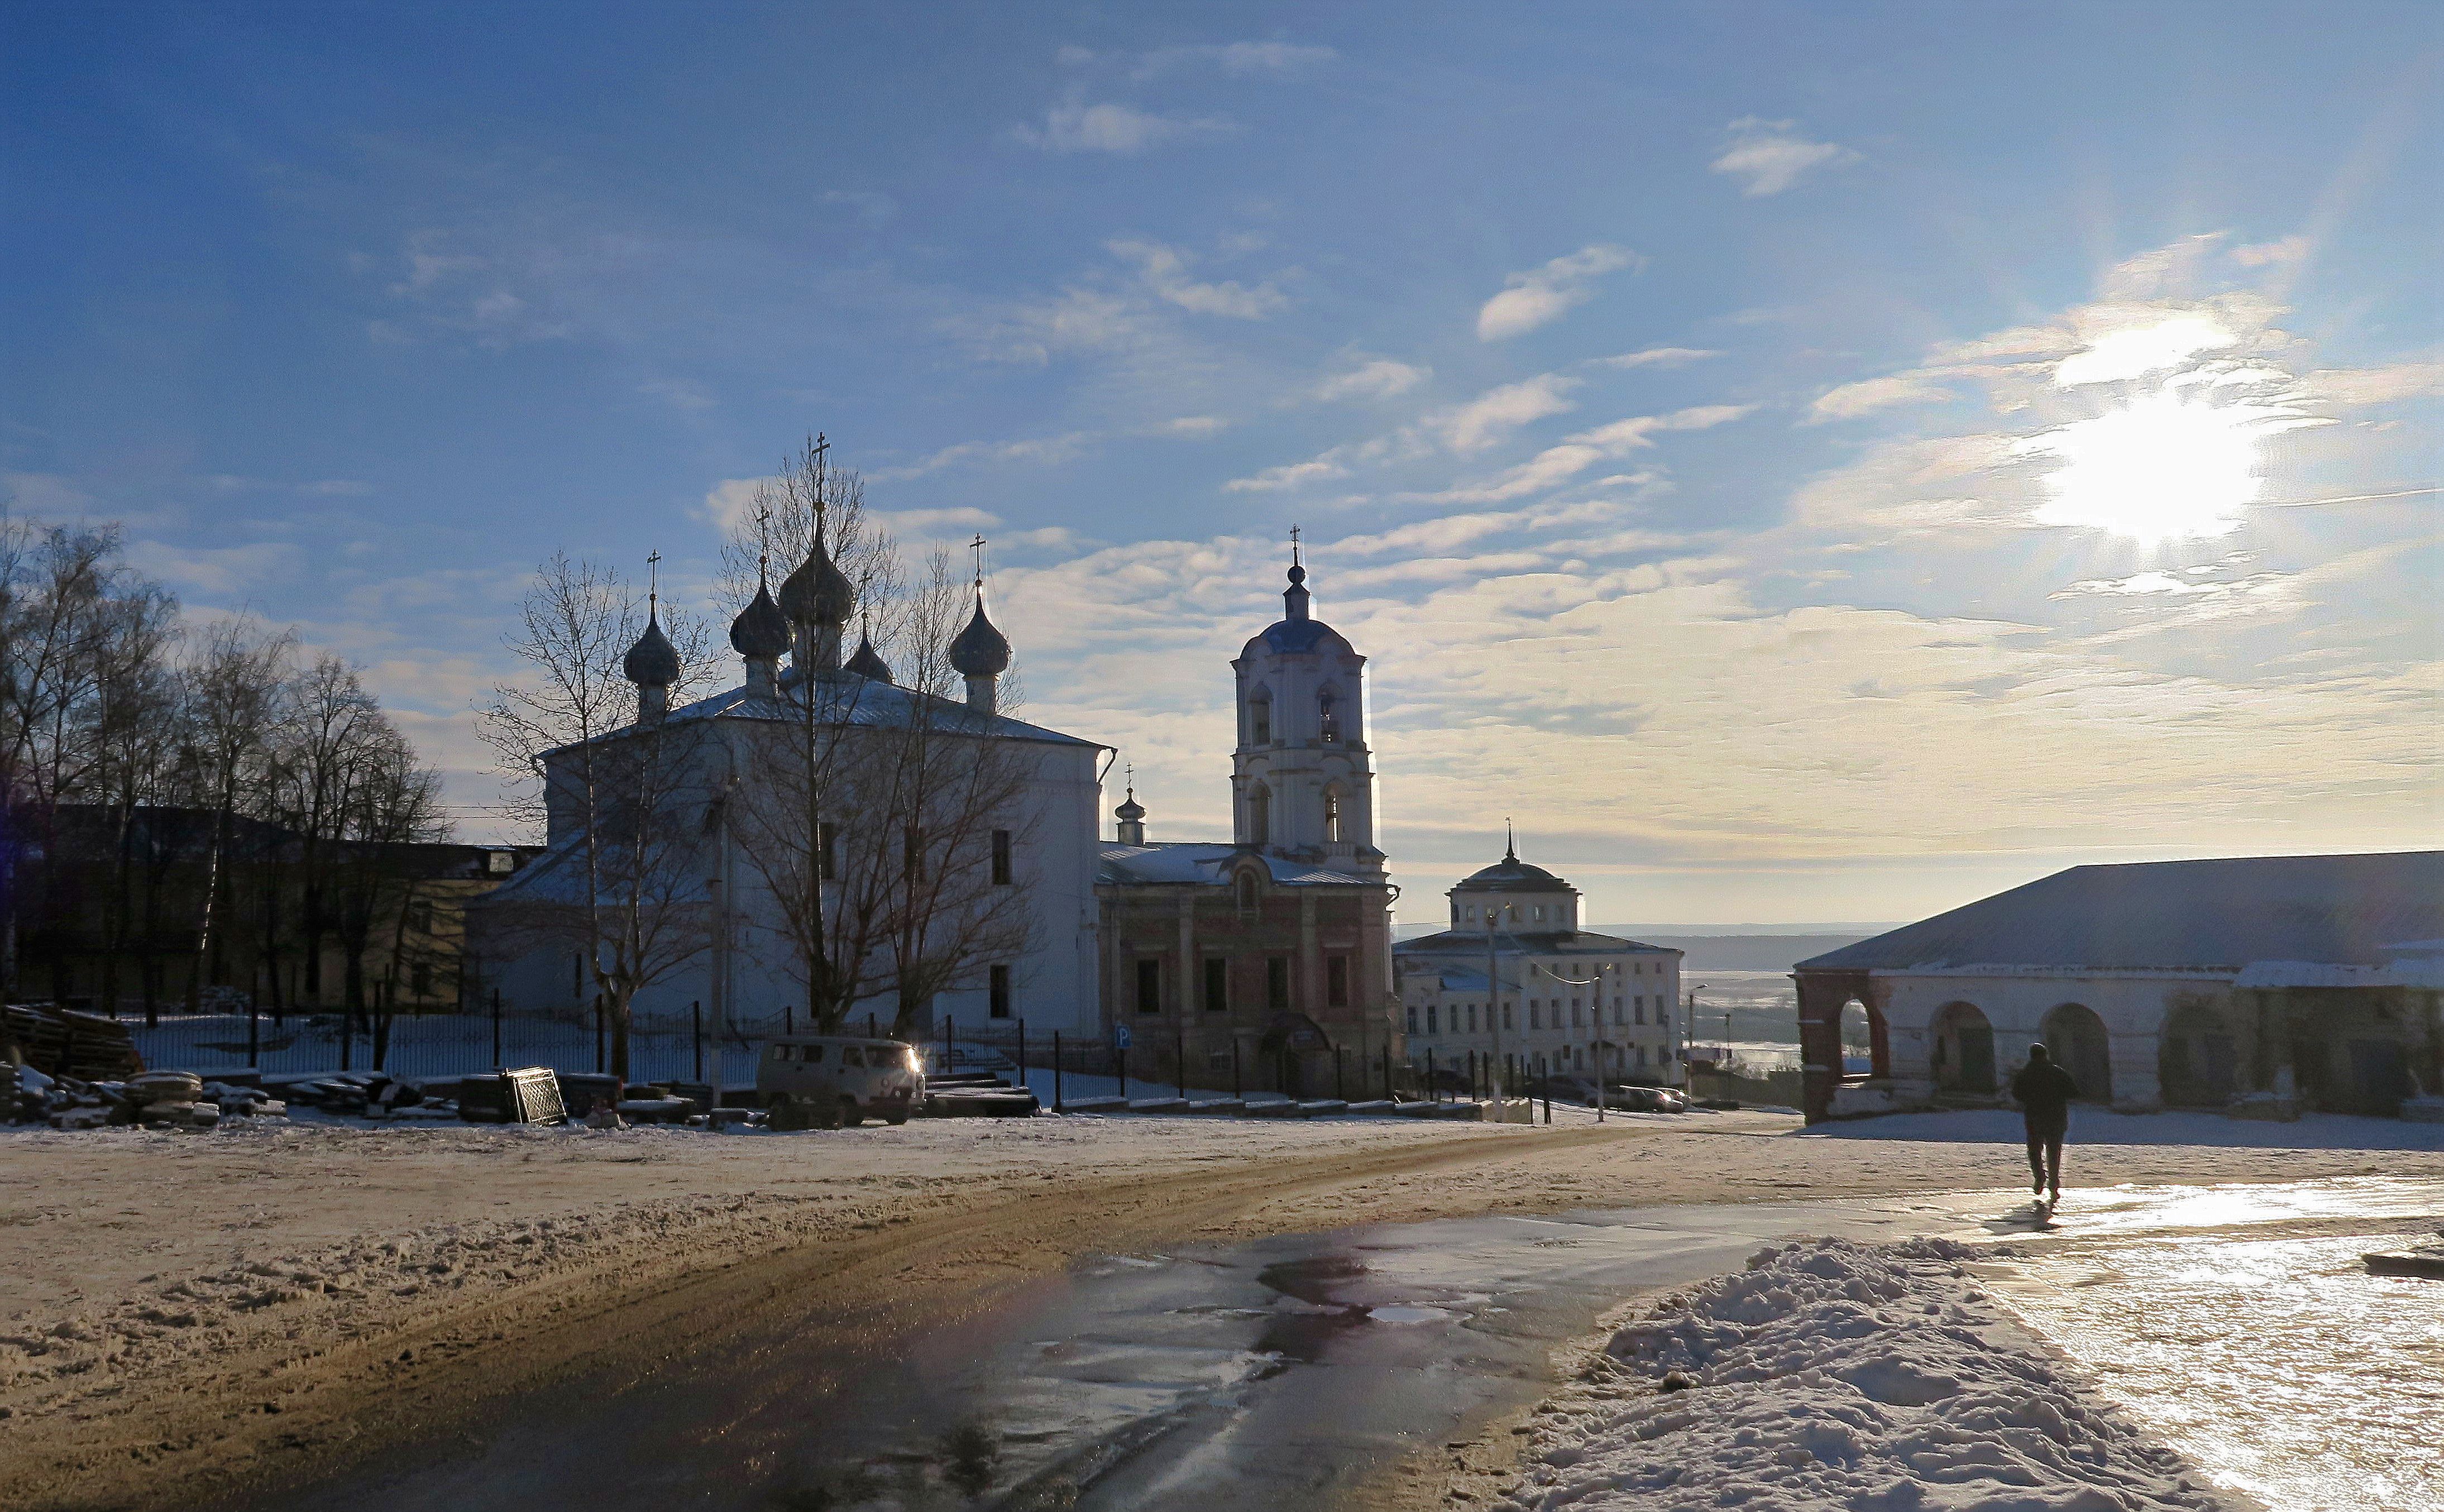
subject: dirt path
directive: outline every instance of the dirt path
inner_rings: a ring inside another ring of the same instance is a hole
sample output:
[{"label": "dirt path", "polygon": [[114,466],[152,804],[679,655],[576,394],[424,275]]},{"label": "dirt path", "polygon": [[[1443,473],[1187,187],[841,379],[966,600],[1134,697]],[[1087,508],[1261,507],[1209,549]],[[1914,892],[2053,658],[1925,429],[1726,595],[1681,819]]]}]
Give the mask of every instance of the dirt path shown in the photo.
[{"label": "dirt path", "polygon": [[[246,1504],[358,1461],[479,1427],[489,1403],[583,1373],[602,1389],[713,1356],[822,1358],[833,1378],[916,1330],[954,1320],[1084,1255],[1464,1213],[1875,1193],[2005,1184],[2010,1162],[1991,1146],[1787,1140],[1771,1119],[1691,1130],[1651,1122],[1542,1129],[1346,1123],[1266,1129],[1182,1120],[1083,1120],[742,1141],[667,1134],[600,1137],[453,1131],[448,1138],[296,1130],[296,1138],[111,1144],[89,1135],[9,1147],[0,1187],[0,1258],[54,1293],[48,1313],[11,1306],[0,1399],[0,1506],[63,1509]],[[2094,1171],[2120,1180],[2274,1179],[2444,1168],[2438,1156],[2134,1147],[2085,1152]],[[135,1277],[121,1272],[166,1258],[127,1241],[260,1191],[259,1212],[233,1238],[165,1251],[174,1263]],[[81,1289],[30,1261],[33,1239],[90,1243]],[[72,1193],[113,1175],[109,1206]],[[835,1380],[806,1376],[787,1386],[820,1392]]]}]

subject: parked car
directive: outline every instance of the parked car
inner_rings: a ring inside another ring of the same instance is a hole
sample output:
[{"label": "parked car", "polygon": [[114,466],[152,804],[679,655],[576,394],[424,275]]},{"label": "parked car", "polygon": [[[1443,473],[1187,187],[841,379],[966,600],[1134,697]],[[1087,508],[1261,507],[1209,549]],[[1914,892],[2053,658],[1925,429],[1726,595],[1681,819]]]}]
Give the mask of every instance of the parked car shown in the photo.
[{"label": "parked car", "polygon": [[894,1126],[903,1124],[924,1097],[926,1080],[918,1049],[893,1040],[856,1037],[789,1036],[768,1041],[757,1069],[756,1087],[768,1111],[768,1126],[778,1129],[855,1127],[868,1117],[878,1117]]}]

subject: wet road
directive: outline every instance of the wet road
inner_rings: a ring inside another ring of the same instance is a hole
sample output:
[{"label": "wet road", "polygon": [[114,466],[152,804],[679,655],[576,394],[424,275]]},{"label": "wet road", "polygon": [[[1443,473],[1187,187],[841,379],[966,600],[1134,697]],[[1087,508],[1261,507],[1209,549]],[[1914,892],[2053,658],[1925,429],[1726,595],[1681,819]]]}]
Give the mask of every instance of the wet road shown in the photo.
[{"label": "wet road", "polygon": [[[1102,1258],[916,1339],[890,1358],[799,1359],[784,1336],[750,1353],[687,1355],[624,1391],[584,1382],[514,1407],[483,1437],[433,1446],[272,1504],[472,1512],[568,1503],[599,1509],[840,1507],[881,1496],[903,1507],[1136,1507],[1160,1504],[1283,1512],[1336,1506],[1372,1474],[1477,1422],[1546,1394],[1553,1353],[1630,1295],[1734,1269],[1764,1241],[1803,1233],[1887,1240],[1920,1233],[2041,1240],[2019,1282],[2030,1296],[2074,1284],[2045,1273],[2048,1256],[2149,1246],[2178,1252],[2172,1236],[2342,1225],[2444,1208],[2444,1189],[2337,1181],[2273,1189],[2158,1189],[2077,1194],[2061,1228],[2040,1228],[2016,1193],[1968,1193],[1878,1201],[1660,1208],[1554,1217],[1491,1217],[1351,1229],[1207,1250]],[[2098,1337],[2126,1336],[2131,1320],[2099,1315]],[[2179,1393],[2176,1369],[2149,1389]]]}]

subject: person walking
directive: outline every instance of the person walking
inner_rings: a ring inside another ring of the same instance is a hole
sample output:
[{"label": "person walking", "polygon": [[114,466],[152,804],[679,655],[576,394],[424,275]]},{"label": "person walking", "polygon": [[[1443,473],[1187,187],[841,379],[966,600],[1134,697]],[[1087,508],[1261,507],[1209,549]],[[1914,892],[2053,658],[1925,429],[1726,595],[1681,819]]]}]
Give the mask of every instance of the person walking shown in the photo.
[{"label": "person walking", "polygon": [[2027,1065],[2014,1076],[2009,1091],[2023,1108],[2028,1161],[2032,1171],[2032,1191],[2050,1204],[2059,1204],[2062,1151],[2067,1129],[2069,1101],[2081,1095],[2076,1079],[2051,1059],[2047,1047],[2041,1043],[2031,1044]]}]

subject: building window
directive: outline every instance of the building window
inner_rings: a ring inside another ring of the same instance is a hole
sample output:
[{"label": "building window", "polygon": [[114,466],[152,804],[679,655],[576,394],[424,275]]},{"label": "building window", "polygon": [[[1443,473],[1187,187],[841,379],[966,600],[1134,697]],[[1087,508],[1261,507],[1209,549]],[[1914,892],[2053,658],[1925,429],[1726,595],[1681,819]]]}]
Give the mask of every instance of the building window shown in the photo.
[{"label": "building window", "polygon": [[1267,986],[1267,1007],[1273,1011],[1285,1011],[1290,1006],[1289,958],[1282,956],[1268,957]]},{"label": "building window", "polygon": [[1477,1005],[1473,1004],[1468,1004],[1465,1008],[1467,1032],[1475,1033],[1477,1029]]},{"label": "building window", "polygon": [[1011,831],[996,829],[991,832],[991,878],[994,885],[1010,885],[1014,879]]},{"label": "building window", "polygon": [[1639,995],[1634,1000],[1636,1015],[1636,1023],[1641,1024],[1645,1023],[1646,1001],[1644,995]]},{"label": "building window", "polygon": [[[1625,1023],[1625,1013],[1620,1002],[1617,997],[1613,1006],[1613,1023],[1617,1026]],[[1601,1000],[1597,1000],[1599,1010],[1601,1009]]]},{"label": "building window", "polygon": [[1228,963],[1226,958],[1218,956],[1206,957],[1203,968],[1204,985],[1204,1009],[1210,1012],[1227,1011],[1228,1005]]},{"label": "building window", "polygon": [[1531,1029],[1543,1027],[1541,1008],[1539,1000],[1530,1000],[1528,1006],[1528,1023]]},{"label": "building window", "polygon": [[1465,908],[1463,912],[1465,920],[1472,923],[1475,921],[1476,915],[1475,908],[1472,905]]},{"label": "building window", "polygon": [[430,998],[433,994],[433,968],[429,962],[417,962],[413,966],[411,993],[414,998],[420,1000]]},{"label": "building window", "polygon": [[1575,999],[1570,1005],[1570,1025],[1575,1028],[1583,1026],[1582,1008],[1580,1004]]},{"label": "building window", "polygon": [[513,872],[515,865],[515,853],[505,851],[492,851],[488,854],[488,871],[494,875],[505,875]]},{"label": "building window", "polygon": [[1251,745],[1260,746],[1269,745],[1273,739],[1269,699],[1260,695],[1251,701],[1250,708],[1250,738]]},{"label": "building window", "polygon": [[432,934],[434,930],[434,906],[430,900],[418,900],[410,904],[407,913],[407,928],[414,932],[426,935]]},{"label": "building window", "polygon": [[1250,832],[1251,842],[1261,845],[1269,843],[1269,789],[1260,783],[1252,787],[1250,794]]},{"label": "building window", "polygon": [[1242,911],[1253,911],[1257,905],[1257,886],[1253,873],[1243,872],[1239,875],[1237,887],[1238,906]]},{"label": "building window", "polygon": [[1342,800],[1338,788],[1328,788],[1324,795],[1324,821],[1325,838],[1328,842],[1338,843],[1343,839]]},{"label": "building window", "polygon": [[1344,955],[1330,955],[1326,961],[1326,1001],[1328,1005],[1335,1007],[1348,1006],[1348,958]]},{"label": "building window", "polygon": [[1418,1010],[1416,1005],[1410,1005],[1407,1009],[1407,1033],[1414,1035],[1418,1032]]},{"label": "building window", "polygon": [[1508,1003],[1501,1005],[1501,1021],[1503,1028],[1507,1031],[1513,1028],[1513,1005]]},{"label": "building window", "polygon": [[1658,1026],[1668,1027],[1670,1023],[1669,1013],[1663,1000],[1658,998],[1656,1012],[1656,1022]]},{"label": "building window", "polygon": [[1161,1011],[1161,964],[1159,958],[1141,958],[1136,962],[1137,985],[1137,1011],[1140,1014],[1156,1014]]},{"label": "building window", "polygon": [[989,1016],[997,1019],[1011,1018],[1011,968],[1007,965],[993,965],[989,969]]},{"label": "building window", "polygon": [[1439,1018],[1437,1006],[1430,1004],[1427,1008],[1427,1033],[1431,1035],[1438,1033],[1438,1022]]},{"label": "building window", "polygon": [[1327,744],[1338,744],[1341,740],[1341,726],[1338,698],[1328,692],[1321,695],[1319,701],[1319,723],[1321,741]]}]

